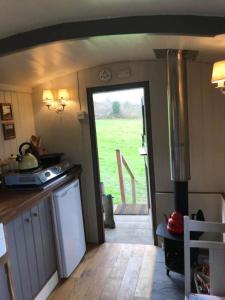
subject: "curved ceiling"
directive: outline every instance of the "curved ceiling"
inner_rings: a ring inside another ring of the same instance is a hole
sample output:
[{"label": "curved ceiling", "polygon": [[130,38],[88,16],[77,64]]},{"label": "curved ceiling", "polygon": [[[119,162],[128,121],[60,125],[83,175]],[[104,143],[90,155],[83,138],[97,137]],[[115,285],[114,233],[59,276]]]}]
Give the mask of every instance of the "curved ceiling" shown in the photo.
[{"label": "curved ceiling", "polygon": [[111,18],[127,16],[134,16],[164,14],[177,14],[194,15],[217,16],[225,16],[225,0],[219,0],[210,1],[202,0],[130,0],[115,0],[113,1],[107,0],[39,0],[1,0],[0,7],[0,38],[3,38],[15,34],[46,26],[68,22],[106,18]]},{"label": "curved ceiling", "polygon": [[73,40],[53,43],[13,54],[0,58],[0,83],[19,85],[31,87],[63,75],[83,69],[101,65],[115,62],[141,60],[150,60],[155,59],[153,49],[174,48],[198,50],[199,54],[196,60],[204,62],[210,62],[221,59],[225,59],[225,37],[201,37],[156,35],[144,34],[135,34],[131,35],[124,35],[99,37],[95,37],[82,40]]}]

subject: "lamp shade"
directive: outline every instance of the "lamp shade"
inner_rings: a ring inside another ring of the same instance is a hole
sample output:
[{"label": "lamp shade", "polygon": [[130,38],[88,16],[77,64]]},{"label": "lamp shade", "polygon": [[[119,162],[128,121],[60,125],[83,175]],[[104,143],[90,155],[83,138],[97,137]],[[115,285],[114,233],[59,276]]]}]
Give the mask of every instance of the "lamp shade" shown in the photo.
[{"label": "lamp shade", "polygon": [[219,61],[215,63],[214,62],[212,76],[211,82],[213,83],[217,83],[219,88],[224,86],[225,76],[225,60],[222,61]]},{"label": "lamp shade", "polygon": [[58,92],[58,98],[61,104],[61,105],[66,106],[70,97],[69,92],[67,89],[59,89]]},{"label": "lamp shade", "polygon": [[53,94],[51,90],[43,90],[43,102],[46,102],[54,100]]},{"label": "lamp shade", "polygon": [[61,100],[69,100],[69,93],[67,89],[59,89],[58,94],[58,98]]}]

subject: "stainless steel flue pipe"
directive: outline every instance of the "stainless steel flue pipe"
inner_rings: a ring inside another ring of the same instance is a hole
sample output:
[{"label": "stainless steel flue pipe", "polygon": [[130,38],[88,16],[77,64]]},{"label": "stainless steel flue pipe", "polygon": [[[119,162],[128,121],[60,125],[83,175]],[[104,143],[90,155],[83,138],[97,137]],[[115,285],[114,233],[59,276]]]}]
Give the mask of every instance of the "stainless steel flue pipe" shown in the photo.
[{"label": "stainless steel flue pipe", "polygon": [[182,50],[167,50],[166,56],[167,70],[167,90],[168,112],[169,136],[171,180],[176,181],[186,181],[190,179],[190,167],[189,144],[188,116],[187,89],[187,80],[186,59],[184,55]]},{"label": "stainless steel flue pipe", "polygon": [[174,49],[156,49],[155,52],[157,58],[166,58],[167,70],[167,91],[168,113],[169,137],[170,159],[171,180],[177,182],[184,182],[190,180],[190,168],[189,145],[188,115],[187,81],[187,59],[194,59],[197,55],[197,51]]}]

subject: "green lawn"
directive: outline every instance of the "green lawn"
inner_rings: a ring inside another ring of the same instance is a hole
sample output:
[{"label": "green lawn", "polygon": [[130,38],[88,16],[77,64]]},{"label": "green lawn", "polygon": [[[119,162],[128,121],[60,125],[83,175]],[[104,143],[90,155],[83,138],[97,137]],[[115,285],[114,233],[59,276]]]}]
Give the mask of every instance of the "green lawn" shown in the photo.
[{"label": "green lawn", "polygon": [[[118,174],[115,149],[119,149],[121,150],[137,181],[136,187],[137,193],[137,203],[146,203],[146,184],[144,164],[144,158],[139,155],[138,150],[141,146],[142,124],[142,119],[98,119],[96,122],[97,138],[101,181],[104,182],[106,194],[112,194],[114,198],[114,203],[121,203],[120,195]],[[131,204],[131,195],[130,178],[126,171],[124,171],[125,177],[125,185],[127,202]]]}]

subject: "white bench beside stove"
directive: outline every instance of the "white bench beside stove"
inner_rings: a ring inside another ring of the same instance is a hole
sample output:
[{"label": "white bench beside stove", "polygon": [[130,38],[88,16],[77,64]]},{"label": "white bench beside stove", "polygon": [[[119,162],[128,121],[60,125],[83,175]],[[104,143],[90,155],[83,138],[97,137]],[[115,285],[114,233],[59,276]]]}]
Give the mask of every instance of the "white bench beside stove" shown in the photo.
[{"label": "white bench beside stove", "polygon": [[[213,300],[225,300],[225,244],[224,242],[193,240],[190,239],[190,232],[208,232],[221,233],[225,233],[225,223],[219,223],[191,220],[188,216],[184,216],[184,237],[185,271],[185,300],[204,300],[208,299]],[[210,293],[211,295],[191,294],[191,273],[190,256],[190,252],[191,248],[200,248],[209,249],[209,257],[210,279]]]}]

